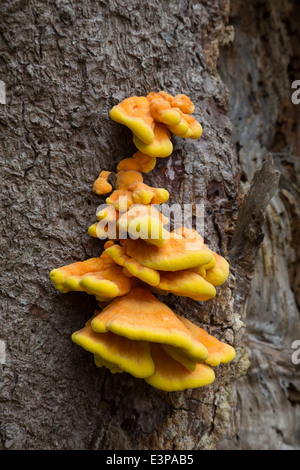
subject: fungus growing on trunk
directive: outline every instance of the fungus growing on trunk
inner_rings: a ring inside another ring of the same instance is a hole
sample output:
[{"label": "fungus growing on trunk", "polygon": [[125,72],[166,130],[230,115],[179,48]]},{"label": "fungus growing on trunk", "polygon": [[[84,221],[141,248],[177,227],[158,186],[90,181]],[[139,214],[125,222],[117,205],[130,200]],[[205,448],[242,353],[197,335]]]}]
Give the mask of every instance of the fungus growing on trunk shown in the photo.
[{"label": "fungus growing on trunk", "polygon": [[165,100],[159,93],[154,93],[147,96],[150,104],[150,111],[153,117],[156,122],[160,122],[169,125],[177,125],[181,120],[181,116],[179,112],[171,106],[168,100]]},{"label": "fungus growing on trunk", "polygon": [[202,362],[208,357],[208,351],[199,341],[194,339],[190,334],[187,329],[172,310],[159,300],[145,288],[135,288],[128,294],[116,299],[101,312],[92,318],[91,325],[94,331],[102,333],[109,331],[132,340],[140,340],[172,345],[177,348],[184,354],[197,362]]},{"label": "fungus growing on trunk", "polygon": [[202,133],[202,127],[200,123],[192,116],[184,113],[178,108],[178,112],[180,113],[181,117],[181,121],[177,125],[171,126],[169,125],[167,126],[170,131],[179,137],[184,138],[197,139],[201,137]]},{"label": "fungus growing on trunk", "polygon": [[215,374],[212,368],[205,364],[197,364],[194,371],[190,371],[179,362],[171,357],[164,349],[164,348],[157,344],[151,344],[151,354],[155,367],[155,371],[153,375],[145,379],[147,383],[158,389],[165,391],[181,391],[185,389],[189,389],[201,387],[209,385],[215,380]]},{"label": "fungus growing on trunk", "polygon": [[137,279],[128,277],[123,273],[121,268],[105,252],[98,258],[92,258],[82,262],[76,262],[51,271],[50,278],[59,291],[65,293],[71,291],[82,291],[102,299],[104,298],[111,299],[115,297],[124,295],[130,291],[133,285],[137,285]]},{"label": "fungus growing on trunk", "polygon": [[154,158],[162,158],[170,156],[173,150],[173,145],[171,141],[171,135],[168,129],[161,123],[155,123],[154,130],[154,138],[152,142],[147,144],[136,135],[133,136],[133,141],[136,147],[142,152]]},{"label": "fungus growing on trunk", "polygon": [[135,183],[143,183],[143,177],[141,173],[137,171],[133,170],[128,170],[130,171],[121,171],[117,172],[116,177],[116,189],[119,190],[128,190],[130,186],[134,184]]},{"label": "fungus growing on trunk", "polygon": [[132,258],[126,255],[124,248],[119,245],[115,244],[105,249],[106,252],[116,263],[124,268],[123,273],[131,278],[133,276],[148,284],[152,286],[157,286],[160,281],[160,276],[159,272],[150,268],[146,267],[142,265]]},{"label": "fungus growing on trunk", "polygon": [[101,357],[102,363],[107,368],[108,364],[112,364],[120,370],[127,372],[136,377],[143,378],[151,376],[154,372],[154,364],[151,356],[149,343],[144,341],[131,341],[124,337],[110,332],[106,333],[98,333],[93,330],[90,324],[72,334],[72,341],[86,350],[98,356],[98,364]]},{"label": "fungus growing on trunk", "polygon": [[173,145],[171,141],[171,136],[169,131],[180,137],[185,138],[198,139],[202,134],[202,125],[191,115],[194,111],[194,105],[189,98],[183,94],[179,94],[174,97],[163,91],[158,92],[151,92],[145,97],[134,97],[128,98],[112,108],[110,112],[110,117],[114,120],[128,127],[134,133],[133,141],[138,150],[147,155],[156,158],[162,158],[170,156],[173,150]]},{"label": "fungus growing on trunk", "polygon": [[[189,320],[177,314],[153,294],[173,294],[192,298],[196,301],[206,301],[216,296],[216,289],[226,281],[229,275],[229,265],[225,258],[210,250],[196,230],[184,227],[179,227],[170,232],[164,226],[170,221],[153,205],[165,203],[170,198],[166,188],[157,188],[147,185],[142,174],[151,171],[156,163],[156,159],[169,156],[172,152],[171,132],[180,137],[196,139],[202,135],[202,125],[192,116],[195,106],[185,94],[172,95],[161,90],[141,97],[134,96],[125,99],[111,109],[110,116],[113,120],[126,126],[133,132],[133,140],[138,150],[132,157],[121,160],[117,168],[115,189],[107,180],[111,172],[102,170],[93,187],[94,192],[99,195],[111,193],[106,199],[106,205],[97,212],[98,222],[89,227],[88,233],[96,238],[108,238],[101,256],[74,263],[51,271],[50,277],[59,292],[81,291],[96,297],[102,310],[97,310],[83,328],[72,335],[73,342],[92,353],[96,367],[105,367],[113,373],[127,372],[136,377],[145,379],[148,384],[164,391],[176,391],[209,385],[213,382],[215,374],[212,368],[231,361],[235,356],[234,348],[212,336]],[[110,223],[115,230],[110,230]]]},{"label": "fungus growing on trunk", "polygon": [[216,290],[214,286],[205,279],[199,275],[190,271],[186,270],[181,270],[173,272],[160,272],[160,281],[157,287],[162,291],[175,294],[175,295],[188,297],[200,301],[205,301],[214,298],[216,294]]},{"label": "fungus growing on trunk", "polygon": [[221,363],[227,363],[233,360],[236,354],[236,353],[233,347],[225,343],[220,341],[216,338],[210,335],[203,329],[199,327],[187,319],[182,317],[178,315],[178,317],[182,323],[186,326],[192,336],[203,344],[207,348],[208,352],[208,356],[205,361],[208,364],[212,366],[217,366]]},{"label": "fungus growing on trunk", "polygon": [[116,210],[123,212],[127,211],[133,204],[142,204],[146,205],[151,204],[160,204],[165,202],[169,199],[169,195],[168,191],[163,188],[154,188],[149,186],[145,184],[141,181],[135,181],[128,185],[126,183],[130,181],[130,175],[124,183],[124,181],[127,177],[126,173],[139,173],[134,171],[125,171],[123,176],[122,174],[121,187],[123,189],[117,189],[106,199],[106,203],[114,206]]},{"label": "fungus growing on trunk", "polygon": [[213,256],[211,251],[199,240],[189,240],[184,237],[180,238],[172,231],[169,238],[162,247],[151,245],[140,239],[136,240],[128,239],[123,241],[123,245],[125,248],[126,254],[135,259],[141,264],[150,268],[163,271],[175,271],[182,270],[209,263]]},{"label": "fungus growing on trunk", "polygon": [[154,139],[154,120],[150,112],[150,108],[149,101],[144,97],[138,97],[134,96],[123,100],[121,103],[112,108],[109,114],[111,119],[128,127],[140,140],[146,144],[151,144]]},{"label": "fungus growing on trunk", "polygon": [[107,194],[111,192],[112,191],[112,187],[110,183],[107,180],[111,172],[107,171],[101,171],[93,186],[93,190],[96,194],[101,195]]},{"label": "fungus growing on trunk", "polygon": [[213,285],[215,286],[219,286],[223,284],[227,279],[229,275],[229,263],[221,256],[216,253],[213,252],[213,255],[216,261],[216,263],[211,267],[206,268],[206,270],[205,279]]},{"label": "fungus growing on trunk", "polygon": [[134,153],[134,155],[130,158],[126,158],[120,161],[117,167],[118,172],[119,171],[124,170],[133,170],[138,171],[143,173],[147,173],[151,171],[155,167],[156,163],[156,158],[145,154],[140,151],[138,151]]}]

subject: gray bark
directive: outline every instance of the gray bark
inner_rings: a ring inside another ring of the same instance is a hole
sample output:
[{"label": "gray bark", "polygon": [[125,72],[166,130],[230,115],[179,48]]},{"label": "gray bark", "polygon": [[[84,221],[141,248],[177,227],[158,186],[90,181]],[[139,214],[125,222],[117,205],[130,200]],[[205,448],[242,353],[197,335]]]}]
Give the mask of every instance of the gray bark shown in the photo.
[{"label": "gray bark", "polygon": [[[115,171],[118,161],[134,152],[130,131],[108,119],[108,112],[114,104],[131,95],[142,95],[162,89],[174,94],[187,93],[196,105],[195,115],[204,127],[203,137],[194,142],[173,138],[174,151],[170,159],[163,159],[145,179],[146,183],[164,187],[170,191],[170,202],[195,203],[205,199],[205,242],[213,249],[227,257],[240,206],[240,166],[231,135],[231,122],[227,114],[228,92],[216,69],[219,48],[230,41],[233,29],[228,26],[229,1],[205,2],[153,0],[146,2],[113,0],[109,2],[74,1],[3,1],[1,5],[2,20],[0,78],[6,82],[7,104],[0,107],[0,120],[2,166],[1,197],[5,215],[2,220],[2,303],[0,339],[6,344],[6,361],[0,372],[0,449],[213,449],[230,432],[235,433],[236,397],[233,382],[247,372],[248,360],[244,348],[240,346],[242,321],[254,268],[254,257],[247,272],[232,255],[233,268],[229,280],[218,292],[216,299],[203,303],[169,295],[165,300],[171,308],[204,326],[211,333],[235,346],[238,354],[233,363],[216,369],[216,382],[210,387],[177,393],[161,392],[126,374],[112,374],[94,366],[92,356],[72,343],[70,337],[93,313],[96,303],[90,296],[79,293],[59,294],[48,280],[51,268],[99,255],[103,248],[103,243],[88,236],[87,229],[94,221],[97,206],[105,200],[92,193],[92,184],[102,169]],[[261,242],[259,235],[254,241],[255,251]],[[236,286],[246,286],[240,292]]]}]

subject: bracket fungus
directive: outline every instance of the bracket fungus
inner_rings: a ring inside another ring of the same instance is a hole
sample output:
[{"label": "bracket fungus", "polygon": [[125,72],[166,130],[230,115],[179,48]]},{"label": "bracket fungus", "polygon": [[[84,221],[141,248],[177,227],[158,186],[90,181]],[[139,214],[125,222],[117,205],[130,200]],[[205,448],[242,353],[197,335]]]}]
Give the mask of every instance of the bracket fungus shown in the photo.
[{"label": "bracket fungus", "polygon": [[214,370],[206,364],[200,363],[196,365],[195,370],[192,371],[188,369],[182,364],[172,357],[158,344],[151,344],[151,354],[154,362],[155,370],[153,375],[145,379],[147,383],[158,389],[165,391],[180,391],[187,389],[197,388],[209,385],[214,381],[215,377]]},{"label": "bracket fungus", "polygon": [[132,157],[121,160],[118,165],[117,168],[118,171],[127,170],[133,170],[138,171],[144,173],[149,173],[155,167],[156,163],[156,157],[151,157],[145,154],[140,151],[136,151]]},{"label": "bracket fungus", "polygon": [[131,170],[121,172],[119,179],[117,173],[117,189],[112,192],[109,197],[106,198],[106,203],[114,206],[116,210],[123,212],[127,211],[133,204],[161,204],[165,202],[169,199],[169,192],[163,188],[154,188],[144,184],[142,179],[136,175],[141,175],[139,172]]},{"label": "bracket fungus", "polygon": [[209,263],[213,256],[211,250],[198,239],[190,240],[183,237],[180,237],[172,231],[165,243],[162,247],[147,243],[147,242],[141,239],[135,240],[129,238],[123,241],[123,245],[125,248],[126,254],[135,259],[141,264],[150,268],[165,271],[176,271],[191,268]]},{"label": "bracket fungus", "polygon": [[112,172],[106,171],[101,171],[101,172],[98,177],[94,183],[93,187],[93,191],[98,195],[102,195],[110,193],[112,190],[112,186],[107,180],[111,173]]},{"label": "bracket fungus", "polygon": [[154,133],[153,131],[155,122],[150,112],[150,108],[149,101],[144,97],[139,97],[133,96],[125,99],[120,103],[112,108],[109,114],[111,119],[128,127],[140,140],[146,144],[151,144],[154,139]]},{"label": "bracket fungus", "polygon": [[208,364],[212,366],[217,366],[221,363],[227,363],[231,361],[235,358],[236,353],[233,347],[225,343],[210,335],[203,329],[199,327],[193,323],[189,320],[178,315],[178,317],[180,320],[186,327],[194,338],[198,340],[206,347],[208,352],[208,356],[205,361]]},{"label": "bracket fungus", "polygon": [[104,252],[99,258],[92,258],[82,262],[76,262],[51,271],[50,278],[59,291],[65,293],[71,291],[81,291],[96,296],[96,298],[102,298],[112,299],[117,296],[121,296],[129,292],[133,285],[137,285],[137,281],[133,278],[124,275],[121,268]]},{"label": "bracket fungus", "polygon": [[173,145],[171,141],[171,135],[168,129],[164,125],[160,123],[156,123],[154,129],[153,134],[154,132],[154,138],[152,142],[147,144],[135,135],[134,134],[133,141],[136,147],[143,153],[148,155],[153,158],[162,158],[170,156],[173,150]]},{"label": "bracket fungus", "polygon": [[115,244],[110,246],[105,250],[108,255],[118,264],[124,268],[123,273],[129,277],[133,276],[139,279],[149,285],[154,286],[158,286],[160,281],[160,276],[159,272],[150,268],[146,267],[142,265],[132,258],[126,255],[123,247],[119,245]]},{"label": "bracket fungus", "polygon": [[191,298],[197,301],[206,301],[215,297],[219,287],[226,282],[229,275],[229,265],[226,259],[210,249],[196,230],[184,227],[177,227],[170,232],[167,227],[169,220],[156,206],[169,200],[169,192],[164,188],[155,188],[146,184],[142,173],[148,174],[155,167],[156,159],[170,156],[173,149],[171,133],[184,138],[198,139],[202,133],[202,126],[192,115],[196,107],[184,93],[175,96],[160,90],[144,96],[127,98],[112,108],[109,114],[111,119],[128,127],[133,132],[133,141],[138,150],[131,157],[122,159],[118,164],[115,179],[115,189],[108,181],[111,171],[101,171],[93,186],[93,191],[100,196],[110,194],[96,216],[98,221],[89,227],[88,233],[95,238],[107,239],[101,256],[82,261],[78,261],[51,271],[50,278],[59,292],[79,291],[95,296],[99,304],[99,308],[81,330],[73,333],[71,341],[93,354],[95,366],[105,368],[114,374],[124,372],[143,379],[150,385],[158,389],[170,392],[210,385],[215,379],[215,367],[233,360],[235,356],[234,348],[216,338],[186,318],[179,315],[158,299],[157,295],[172,294]]},{"label": "bracket fungus", "polygon": [[[154,372],[154,366],[150,351],[150,344],[144,341],[131,341],[124,337],[110,332],[106,333],[98,333],[93,330],[89,324],[82,329],[72,334],[72,341],[86,350],[98,356],[98,367],[99,365],[99,359],[106,361],[114,366],[135,376],[141,378],[150,377]],[[104,361],[103,365],[107,365]]]}]

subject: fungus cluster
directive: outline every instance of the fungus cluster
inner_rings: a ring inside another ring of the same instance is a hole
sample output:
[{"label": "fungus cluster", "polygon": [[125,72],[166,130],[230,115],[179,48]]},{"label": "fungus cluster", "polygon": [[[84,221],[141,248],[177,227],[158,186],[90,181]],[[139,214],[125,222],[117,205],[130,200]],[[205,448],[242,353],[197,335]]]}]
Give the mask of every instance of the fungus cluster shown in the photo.
[{"label": "fungus cluster", "polygon": [[154,168],[157,158],[168,157],[172,152],[171,132],[183,138],[198,139],[202,133],[202,127],[193,116],[194,106],[188,96],[180,94],[174,97],[166,92],[161,91],[144,97],[129,97],[110,110],[110,118],[128,127],[133,133],[133,141],[138,150],[132,157],[121,160],[117,168],[114,188],[109,180],[111,172],[102,170],[92,188],[97,195],[107,195],[106,204],[97,214],[98,221],[90,226],[88,231],[91,236],[106,240],[104,250],[100,256],[51,270],[50,277],[59,292],[80,291],[95,296],[99,304],[99,308],[81,330],[72,334],[73,342],[93,354],[96,366],[108,368],[113,373],[126,372],[144,380],[152,386],[165,391],[176,391],[208,385],[215,381],[214,367],[232,360],[236,356],[233,347],[210,335],[204,330],[187,319],[177,314],[156,297],[170,293],[203,302],[216,296],[216,288],[227,280],[229,273],[229,264],[224,258],[208,248],[197,230],[180,226],[171,231],[166,228],[169,219],[156,207],[170,199],[167,189],[151,187],[145,184],[142,173],[148,173]]}]

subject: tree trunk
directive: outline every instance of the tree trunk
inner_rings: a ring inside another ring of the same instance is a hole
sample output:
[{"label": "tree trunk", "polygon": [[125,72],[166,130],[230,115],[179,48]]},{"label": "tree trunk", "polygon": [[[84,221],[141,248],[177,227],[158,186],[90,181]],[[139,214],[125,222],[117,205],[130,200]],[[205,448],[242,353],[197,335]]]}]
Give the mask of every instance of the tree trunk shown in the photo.
[{"label": "tree trunk", "polygon": [[[139,2],[135,0],[101,2],[70,0],[41,1],[3,0],[1,6],[2,20],[0,78],[6,85],[6,105],[0,105],[3,172],[1,194],[5,216],[2,221],[2,305],[0,339],[6,354],[0,372],[0,449],[214,449],[229,432],[234,435],[237,412],[237,391],[240,387],[247,398],[247,378],[233,382],[246,373],[248,365],[247,354],[241,343],[244,317],[257,252],[262,240],[263,210],[257,210],[262,201],[267,206],[277,186],[278,176],[269,157],[255,178],[238,220],[242,197],[239,163],[250,182],[253,172],[245,172],[241,155],[232,143],[231,122],[227,114],[228,92],[216,69],[220,46],[229,44],[232,38],[232,27],[228,25],[229,1],[161,1]],[[216,299],[204,303],[170,295],[164,300],[171,308],[204,326],[207,331],[236,347],[238,356],[232,364],[220,366],[216,371],[216,381],[209,387],[177,393],[161,392],[126,374],[114,374],[95,367],[91,355],[71,342],[70,336],[93,315],[96,301],[84,293],[59,294],[49,280],[50,269],[101,254],[103,243],[90,237],[86,229],[95,221],[96,207],[105,200],[92,192],[93,183],[101,169],[114,171],[119,161],[135,152],[130,131],[108,119],[108,112],[114,104],[131,95],[144,95],[157,90],[188,94],[195,104],[195,115],[203,125],[203,136],[198,142],[173,138],[174,150],[172,156],[161,160],[152,172],[145,177],[145,182],[169,189],[170,203],[195,204],[205,201],[205,241],[209,247],[231,260],[232,268],[230,278],[218,291]],[[249,139],[243,153],[251,159],[254,152]],[[259,156],[266,156],[271,146],[261,143]],[[296,210],[288,188],[284,201]],[[268,343],[267,358],[275,357]],[[261,200],[255,201],[253,194],[260,190]],[[262,176],[271,183],[263,189]],[[243,418],[241,428],[244,441],[246,437]],[[260,305],[263,312],[267,308],[265,302]],[[292,322],[284,330],[291,332]],[[254,307],[250,300],[250,315]]]},{"label": "tree trunk", "polygon": [[300,9],[297,1],[262,1],[244,2],[240,0],[232,0],[230,22],[235,28],[235,41],[223,50],[218,64],[220,72],[230,91],[229,115],[233,123],[233,137],[242,171],[242,187],[246,192],[254,172],[260,166],[267,151],[271,151],[277,168],[281,174],[279,189],[267,210],[266,222],[264,226],[265,237],[257,261],[246,312],[243,317],[246,324],[245,334],[241,341],[248,351],[251,365],[246,376],[233,385],[233,396],[238,405],[232,420],[234,424],[229,439],[220,444],[220,448],[239,449],[300,449],[300,384],[299,365],[292,362],[293,342],[300,339],[299,302],[299,260],[300,214],[299,207],[300,105],[296,106],[292,103],[292,84],[299,76],[299,52],[300,48],[299,31]]}]

